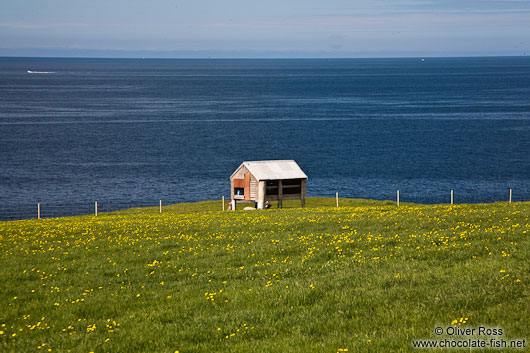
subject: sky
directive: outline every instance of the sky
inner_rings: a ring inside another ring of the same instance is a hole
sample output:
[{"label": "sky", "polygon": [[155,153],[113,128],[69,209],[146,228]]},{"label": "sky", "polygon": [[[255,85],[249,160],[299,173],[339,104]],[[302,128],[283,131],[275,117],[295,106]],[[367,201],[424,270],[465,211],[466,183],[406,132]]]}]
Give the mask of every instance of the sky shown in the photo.
[{"label": "sky", "polygon": [[135,57],[210,57],[216,58],[305,57],[399,57],[530,55],[530,0],[273,0],[263,1],[241,0],[90,0],[0,0],[0,56]]}]

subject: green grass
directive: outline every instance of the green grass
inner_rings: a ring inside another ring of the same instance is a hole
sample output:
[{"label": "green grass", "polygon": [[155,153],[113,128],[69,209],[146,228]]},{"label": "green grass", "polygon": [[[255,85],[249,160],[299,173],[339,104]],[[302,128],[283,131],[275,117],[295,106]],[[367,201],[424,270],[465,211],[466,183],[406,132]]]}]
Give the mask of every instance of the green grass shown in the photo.
[{"label": "green grass", "polygon": [[93,216],[0,222],[0,304],[0,352],[11,352],[160,352],[334,352],[347,348],[349,352],[379,352],[412,351],[411,340],[436,337],[432,330],[437,326],[448,326],[455,320],[468,318],[463,327],[502,327],[506,334],[501,338],[530,338],[530,203],[461,205],[417,205],[365,200],[341,200],[341,207],[336,208],[334,198],[309,198],[305,209],[298,208],[300,202],[286,202],[283,209],[252,211],[220,212],[221,202],[215,201],[165,206],[163,215],[158,213],[158,207],[121,211]]}]

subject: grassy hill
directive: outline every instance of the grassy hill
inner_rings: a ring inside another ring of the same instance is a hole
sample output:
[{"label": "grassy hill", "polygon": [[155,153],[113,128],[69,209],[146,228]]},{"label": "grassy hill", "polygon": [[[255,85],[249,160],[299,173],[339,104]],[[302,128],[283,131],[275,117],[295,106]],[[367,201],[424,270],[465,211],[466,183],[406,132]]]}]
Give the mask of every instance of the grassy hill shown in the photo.
[{"label": "grassy hill", "polygon": [[412,351],[412,340],[423,338],[456,338],[447,335],[435,336],[434,327],[503,328],[503,335],[498,339],[530,338],[530,203],[461,205],[418,205],[362,200],[341,200],[341,208],[334,207],[335,199],[309,198],[305,209],[296,208],[297,203],[287,203],[286,208],[279,210],[220,212],[220,200],[167,206],[160,215],[157,208],[136,209],[93,216],[0,222],[0,304],[0,351],[5,352],[305,352],[359,352]]}]

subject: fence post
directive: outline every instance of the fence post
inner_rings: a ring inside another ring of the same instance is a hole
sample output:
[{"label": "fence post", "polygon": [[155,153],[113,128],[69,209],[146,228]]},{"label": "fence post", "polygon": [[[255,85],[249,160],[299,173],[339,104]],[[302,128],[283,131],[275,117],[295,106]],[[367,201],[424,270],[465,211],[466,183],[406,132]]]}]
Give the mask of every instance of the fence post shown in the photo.
[{"label": "fence post", "polygon": [[511,205],[512,201],[512,189],[509,189],[509,202]]},{"label": "fence post", "polygon": [[339,207],[339,199],[338,192],[336,192],[336,207]]},{"label": "fence post", "polygon": [[222,199],[222,211],[225,211],[225,198],[223,194]]},{"label": "fence post", "polygon": [[453,189],[451,189],[451,205],[453,205],[453,199],[454,201],[453,196]]},{"label": "fence post", "polygon": [[40,203],[38,203],[37,205],[38,211],[37,209],[38,213],[38,219],[41,219],[41,210]]},{"label": "fence post", "polygon": [[397,207],[399,207],[400,203],[400,192],[401,191],[397,190]]},{"label": "fence post", "polygon": [[160,209],[160,213],[162,213],[162,200],[160,200],[159,205]]},{"label": "fence post", "polygon": [[95,201],[95,215],[97,218],[98,214],[98,203],[99,202]]}]

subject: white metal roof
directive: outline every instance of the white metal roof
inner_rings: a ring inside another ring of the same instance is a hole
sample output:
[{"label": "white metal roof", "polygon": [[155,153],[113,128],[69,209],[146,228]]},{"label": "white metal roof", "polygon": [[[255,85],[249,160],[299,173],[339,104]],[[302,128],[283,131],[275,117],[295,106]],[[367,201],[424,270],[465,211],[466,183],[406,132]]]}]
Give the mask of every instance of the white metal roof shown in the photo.
[{"label": "white metal roof", "polygon": [[268,161],[247,161],[242,163],[258,181],[261,180],[294,179],[308,179],[307,175],[303,172],[295,160],[270,160]]}]

